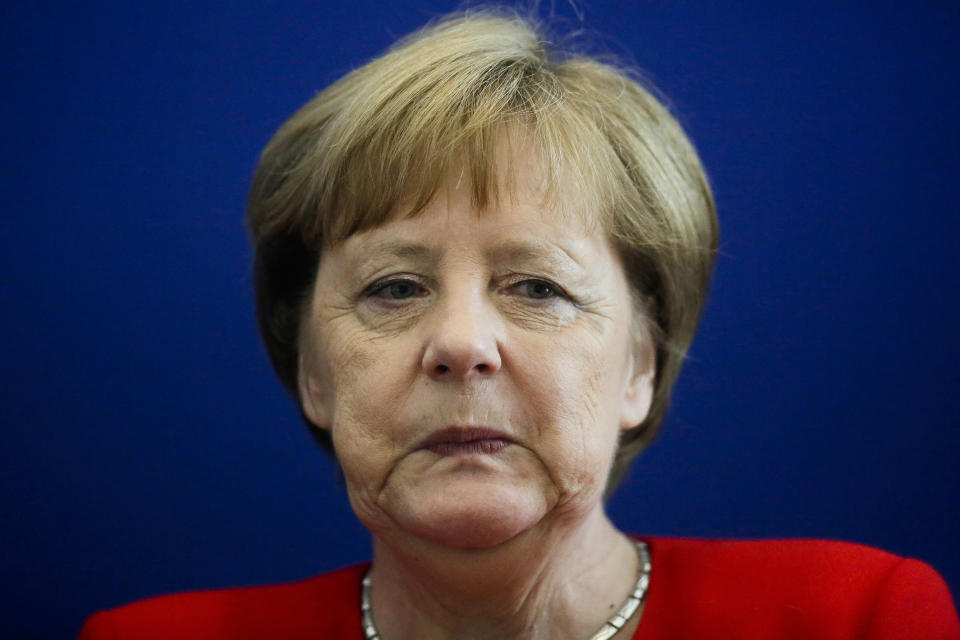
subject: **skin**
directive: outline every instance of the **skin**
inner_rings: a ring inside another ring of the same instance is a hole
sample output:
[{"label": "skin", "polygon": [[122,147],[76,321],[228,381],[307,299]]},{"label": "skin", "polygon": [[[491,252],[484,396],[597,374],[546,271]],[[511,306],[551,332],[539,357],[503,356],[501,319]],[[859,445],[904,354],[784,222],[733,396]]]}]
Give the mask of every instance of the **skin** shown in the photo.
[{"label": "skin", "polygon": [[[318,426],[330,430],[354,511],[374,535],[374,610],[378,627],[386,638],[482,637],[581,638],[590,635],[619,605],[636,580],[636,553],[603,513],[602,494],[620,432],[640,424],[650,407],[653,377],[653,351],[648,338],[636,338],[626,277],[605,233],[584,216],[562,215],[544,204],[537,169],[528,162],[520,167],[513,195],[476,212],[466,189],[451,185],[440,191],[426,210],[414,218],[398,217],[324,251],[302,332],[300,386],[305,414]],[[493,453],[446,455],[419,446],[425,438],[450,427],[483,426],[501,431],[509,444]]]}]

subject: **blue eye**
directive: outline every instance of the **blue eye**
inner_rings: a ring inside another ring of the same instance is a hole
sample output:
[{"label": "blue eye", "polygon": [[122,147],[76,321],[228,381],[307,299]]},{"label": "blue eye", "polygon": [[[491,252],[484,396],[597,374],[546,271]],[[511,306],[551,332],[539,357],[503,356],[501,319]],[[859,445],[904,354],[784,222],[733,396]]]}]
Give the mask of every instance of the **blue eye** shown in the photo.
[{"label": "blue eye", "polygon": [[418,291],[418,286],[411,282],[407,281],[396,281],[388,284],[384,289],[393,299],[404,299],[414,296]]},{"label": "blue eye", "polygon": [[555,286],[543,280],[526,280],[520,284],[525,295],[533,299],[548,299],[557,296],[559,292]]},{"label": "blue eye", "polygon": [[374,284],[367,289],[367,295],[394,300],[402,300],[417,296],[421,294],[423,290],[421,286],[415,282],[410,280],[394,280]]}]

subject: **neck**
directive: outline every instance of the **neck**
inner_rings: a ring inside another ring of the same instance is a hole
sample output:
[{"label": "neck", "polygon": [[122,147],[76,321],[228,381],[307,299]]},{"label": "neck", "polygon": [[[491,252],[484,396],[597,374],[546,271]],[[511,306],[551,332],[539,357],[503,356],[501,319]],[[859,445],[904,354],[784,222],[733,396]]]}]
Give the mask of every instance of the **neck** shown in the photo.
[{"label": "neck", "polygon": [[[590,637],[619,607],[636,585],[637,563],[633,545],[613,527],[599,506],[586,520],[567,526],[540,526],[492,548],[476,549],[451,548],[418,539],[375,538],[372,597],[374,621],[386,640],[505,638],[583,640]],[[629,637],[632,626],[617,636]]]}]

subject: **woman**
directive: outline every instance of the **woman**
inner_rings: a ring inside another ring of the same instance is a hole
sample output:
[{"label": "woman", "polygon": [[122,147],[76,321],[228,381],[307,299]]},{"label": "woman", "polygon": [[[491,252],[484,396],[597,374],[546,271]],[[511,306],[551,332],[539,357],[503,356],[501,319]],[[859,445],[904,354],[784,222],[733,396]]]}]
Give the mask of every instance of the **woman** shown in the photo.
[{"label": "woman", "polygon": [[746,543],[627,538],[606,518],[602,501],[663,422],[671,389],[701,311],[718,242],[713,200],[697,155],[675,121],[650,93],[611,65],[550,50],[530,22],[507,14],[478,13],[445,20],[400,42],[394,49],[321,92],[282,127],[263,153],[249,199],[260,326],[275,368],[319,441],[337,457],[355,513],[373,535],[373,562],[293,584],[167,596],[95,615],[80,634],[84,638],[641,638],[960,638],[960,627],[944,582],[926,565],[855,545],[810,541]]}]

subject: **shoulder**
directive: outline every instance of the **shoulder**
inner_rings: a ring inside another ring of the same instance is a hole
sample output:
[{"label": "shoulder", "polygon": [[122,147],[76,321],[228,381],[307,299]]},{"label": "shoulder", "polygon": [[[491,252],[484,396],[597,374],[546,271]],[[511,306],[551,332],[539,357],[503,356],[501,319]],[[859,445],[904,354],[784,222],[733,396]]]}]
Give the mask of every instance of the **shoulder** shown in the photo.
[{"label": "shoulder", "polygon": [[299,581],[272,585],[189,592],[154,597],[96,614],[86,621],[78,640],[150,640],[163,638],[237,640],[271,637],[295,639],[324,637],[360,640],[359,594],[361,581],[367,566],[359,565]]},{"label": "shoulder", "polygon": [[[858,544],[818,540],[730,541],[649,538],[653,566],[647,613],[661,624],[704,625],[704,632],[722,621],[742,637],[768,637],[777,628],[802,633],[795,637],[888,639],[913,637],[960,639],[960,625],[948,588],[937,572],[924,563]],[[679,611],[669,603],[684,602],[689,606]]]}]

